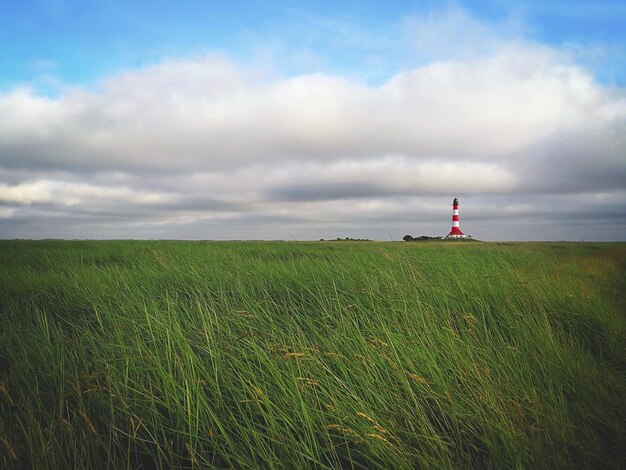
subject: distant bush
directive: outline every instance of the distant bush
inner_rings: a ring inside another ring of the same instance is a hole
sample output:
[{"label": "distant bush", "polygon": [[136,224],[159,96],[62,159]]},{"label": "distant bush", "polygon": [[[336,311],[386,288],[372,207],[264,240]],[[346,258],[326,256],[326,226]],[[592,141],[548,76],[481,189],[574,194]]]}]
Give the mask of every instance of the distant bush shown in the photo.
[{"label": "distant bush", "polygon": [[405,235],[403,238],[404,241],[419,241],[434,240],[438,240],[442,238],[440,237],[435,237],[427,236],[423,235],[418,237],[414,237],[410,235]]}]

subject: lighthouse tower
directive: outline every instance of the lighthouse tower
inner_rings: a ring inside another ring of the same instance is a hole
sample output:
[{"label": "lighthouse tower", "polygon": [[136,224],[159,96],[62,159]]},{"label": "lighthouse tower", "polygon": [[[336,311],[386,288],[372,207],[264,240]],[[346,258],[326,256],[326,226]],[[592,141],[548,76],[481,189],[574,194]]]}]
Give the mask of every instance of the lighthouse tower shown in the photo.
[{"label": "lighthouse tower", "polygon": [[460,229],[459,226],[459,209],[458,211],[459,204],[458,199],[454,198],[453,202],[453,206],[452,227],[450,232],[446,238],[467,238]]}]

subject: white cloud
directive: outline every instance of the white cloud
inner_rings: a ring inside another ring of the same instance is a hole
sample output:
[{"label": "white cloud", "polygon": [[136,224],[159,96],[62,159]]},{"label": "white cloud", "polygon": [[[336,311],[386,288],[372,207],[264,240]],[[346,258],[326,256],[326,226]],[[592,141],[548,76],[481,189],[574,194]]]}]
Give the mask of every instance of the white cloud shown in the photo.
[{"label": "white cloud", "polygon": [[502,47],[503,42],[523,42],[524,26],[516,17],[508,17],[496,23],[487,23],[478,19],[459,7],[452,6],[445,9],[435,10],[423,15],[408,15],[402,23],[405,39],[416,52],[427,59],[443,60],[482,56],[496,52]]},{"label": "white cloud", "polygon": [[91,184],[50,180],[39,180],[15,185],[0,184],[0,203],[12,203],[20,205],[45,204],[58,204],[64,206],[70,206],[90,203],[145,204],[154,204],[172,200],[175,195],[140,190],[124,187],[99,186]]},{"label": "white cloud", "polygon": [[43,203],[51,201],[51,194],[50,189],[44,182],[37,182],[33,183],[26,183],[14,186],[11,186],[0,184],[0,202],[22,204],[29,205],[33,203]]},{"label": "white cloud", "polygon": [[583,126],[596,116],[623,115],[623,110],[582,69],[559,60],[558,54],[538,47],[506,49],[486,58],[442,62],[397,74],[380,87],[369,87],[341,77],[316,74],[269,81],[246,81],[247,70],[215,57],[169,62],[106,79],[101,93],[71,90],[56,100],[39,97],[20,89],[0,97],[0,144],[6,164],[16,167],[42,166],[116,170],[137,167],[161,170],[211,169],[267,161],[308,158],[334,160],[344,157],[361,158],[400,153],[422,158],[466,159],[504,158],[559,131]]},{"label": "white cloud", "polygon": [[0,218],[5,219],[11,218],[14,214],[16,209],[12,208],[0,207]]}]

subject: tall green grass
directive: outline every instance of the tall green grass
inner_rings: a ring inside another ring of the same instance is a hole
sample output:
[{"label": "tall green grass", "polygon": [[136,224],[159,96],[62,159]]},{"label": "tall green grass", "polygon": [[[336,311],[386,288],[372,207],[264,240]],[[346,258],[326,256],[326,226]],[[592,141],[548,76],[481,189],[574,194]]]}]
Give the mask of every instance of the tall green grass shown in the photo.
[{"label": "tall green grass", "polygon": [[617,468],[624,464],[626,403],[626,245],[618,244],[354,243],[121,242],[1,241],[0,246],[0,467],[5,468],[479,468]]}]

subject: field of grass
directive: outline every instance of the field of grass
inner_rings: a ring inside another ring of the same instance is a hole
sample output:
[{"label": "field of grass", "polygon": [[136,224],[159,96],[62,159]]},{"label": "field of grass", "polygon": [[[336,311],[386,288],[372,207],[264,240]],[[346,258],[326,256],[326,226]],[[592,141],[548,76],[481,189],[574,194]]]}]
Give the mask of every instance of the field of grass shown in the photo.
[{"label": "field of grass", "polygon": [[0,241],[0,468],[413,468],[624,468],[626,446],[626,244],[360,243],[70,241]]}]

